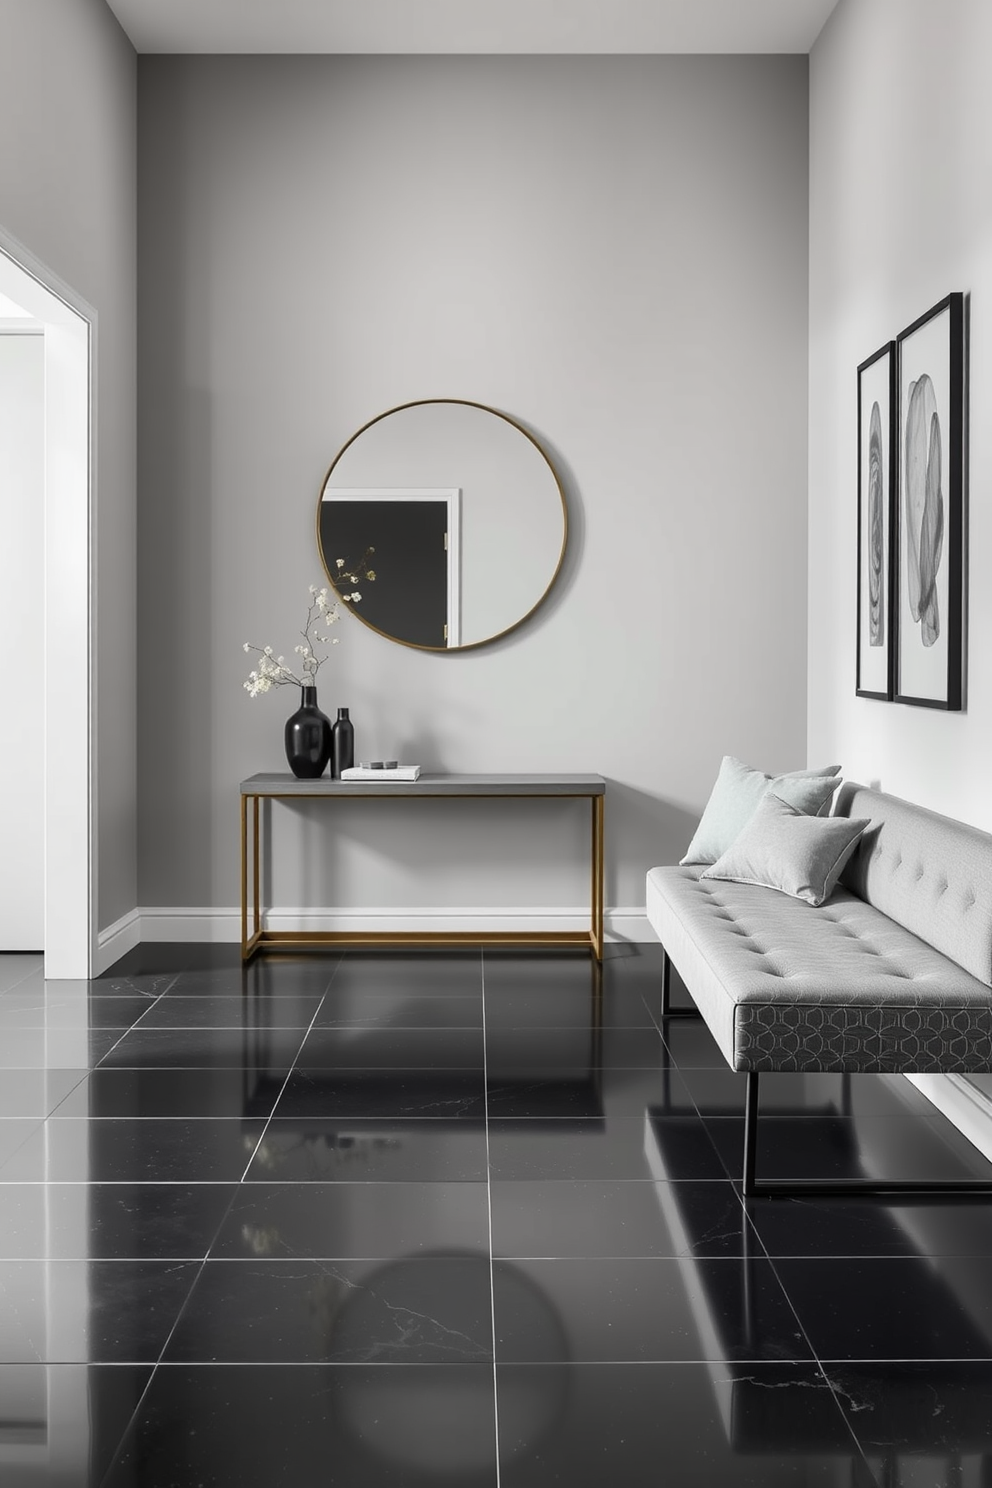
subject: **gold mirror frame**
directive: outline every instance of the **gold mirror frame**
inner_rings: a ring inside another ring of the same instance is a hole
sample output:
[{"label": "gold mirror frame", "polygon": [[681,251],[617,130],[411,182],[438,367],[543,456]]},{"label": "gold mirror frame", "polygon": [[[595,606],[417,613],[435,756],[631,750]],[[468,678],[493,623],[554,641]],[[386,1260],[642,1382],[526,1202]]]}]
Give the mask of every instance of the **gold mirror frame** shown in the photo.
[{"label": "gold mirror frame", "polygon": [[562,568],[568,537],[568,510],[563,485],[550,457],[537,438],[515,418],[501,411],[473,400],[453,398],[429,398],[409,401],[395,406],[367,421],[341,446],[330,465],[320,486],[315,517],[315,532],[318,553],[327,578],[335,593],[339,593],[337,581],[323,549],[320,527],[320,518],[328,484],[336,468],[348,450],[369,430],[394,414],[425,406],[449,405],[474,409],[503,421],[522,435],[535,449],[550,471],[561,506],[562,524],[561,545],[553,571],[544,590],[530,607],[516,620],[501,630],[478,640],[469,641],[452,646],[430,646],[398,637],[382,629],[364,616],[359,607],[349,604],[343,606],[372,631],[395,643],[415,649],[442,654],[463,652],[496,642],[517,629],[533,616],[548,597]]}]

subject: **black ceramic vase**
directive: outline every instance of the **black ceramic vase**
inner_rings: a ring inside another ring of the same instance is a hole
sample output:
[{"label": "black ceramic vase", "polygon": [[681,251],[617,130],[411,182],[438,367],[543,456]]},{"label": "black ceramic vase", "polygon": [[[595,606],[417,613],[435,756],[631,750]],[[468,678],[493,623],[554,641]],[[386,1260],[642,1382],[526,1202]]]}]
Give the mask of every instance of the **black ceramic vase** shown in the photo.
[{"label": "black ceramic vase", "polygon": [[332,749],[331,758],[331,773],[334,778],[340,778],[342,771],[351,768],[354,764],[354,729],[350,720],[348,708],[339,708],[337,719],[331,730]]},{"label": "black ceramic vase", "polygon": [[301,704],[298,710],[290,716],[285,725],[285,746],[287,759],[293,774],[299,778],[312,779],[322,775],[329,761],[331,752],[331,720],[317,708],[317,688],[311,684],[301,687]]}]

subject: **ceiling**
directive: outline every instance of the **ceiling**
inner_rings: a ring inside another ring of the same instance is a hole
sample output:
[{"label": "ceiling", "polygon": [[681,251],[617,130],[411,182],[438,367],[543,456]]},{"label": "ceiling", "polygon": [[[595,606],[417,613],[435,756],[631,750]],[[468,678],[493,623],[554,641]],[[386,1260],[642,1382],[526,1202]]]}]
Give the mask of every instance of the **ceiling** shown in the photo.
[{"label": "ceiling", "polygon": [[507,53],[642,54],[665,53],[808,53],[838,0],[106,0],[139,53],[361,53],[366,54]]}]

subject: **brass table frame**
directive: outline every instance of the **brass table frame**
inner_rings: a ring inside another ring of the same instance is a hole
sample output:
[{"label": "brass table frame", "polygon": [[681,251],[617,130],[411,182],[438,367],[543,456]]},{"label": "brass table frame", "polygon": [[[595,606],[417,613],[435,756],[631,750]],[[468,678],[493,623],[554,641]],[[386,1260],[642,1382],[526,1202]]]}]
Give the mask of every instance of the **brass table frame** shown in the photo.
[{"label": "brass table frame", "polygon": [[[258,951],[332,945],[356,947],[413,946],[457,947],[461,946],[579,948],[590,949],[597,963],[602,961],[604,940],[604,869],[605,779],[597,775],[422,775],[418,781],[380,785],[324,778],[314,781],[299,780],[292,775],[255,775],[241,782],[241,946],[243,964]],[[263,928],[260,805],[261,800],[336,799],[387,799],[393,796],[405,799],[590,799],[591,815],[590,929],[570,931],[393,931],[371,932],[329,931],[276,931]]]}]

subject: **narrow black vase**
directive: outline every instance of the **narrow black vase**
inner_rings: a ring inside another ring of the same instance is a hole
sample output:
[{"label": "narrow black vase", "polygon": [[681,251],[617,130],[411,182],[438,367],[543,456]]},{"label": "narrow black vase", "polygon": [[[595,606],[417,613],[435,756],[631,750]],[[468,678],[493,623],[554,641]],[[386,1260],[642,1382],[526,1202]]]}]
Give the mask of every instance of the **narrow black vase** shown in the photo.
[{"label": "narrow black vase", "polygon": [[288,762],[292,771],[297,778],[312,779],[322,775],[328,763],[331,752],[331,720],[317,708],[317,691],[314,685],[304,685],[301,689],[301,707],[287,719],[285,727],[285,747]]},{"label": "narrow black vase", "polygon": [[331,729],[332,748],[331,761],[331,773],[334,778],[340,778],[342,770],[351,768],[354,763],[354,729],[349,717],[349,708],[338,708],[338,718]]}]

